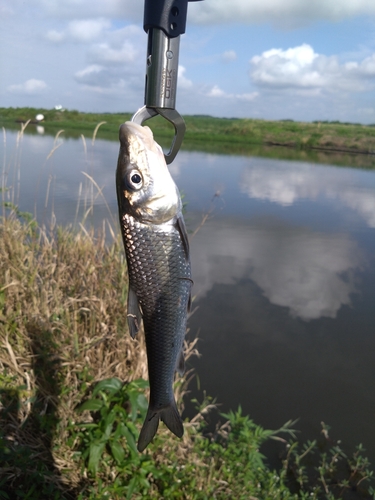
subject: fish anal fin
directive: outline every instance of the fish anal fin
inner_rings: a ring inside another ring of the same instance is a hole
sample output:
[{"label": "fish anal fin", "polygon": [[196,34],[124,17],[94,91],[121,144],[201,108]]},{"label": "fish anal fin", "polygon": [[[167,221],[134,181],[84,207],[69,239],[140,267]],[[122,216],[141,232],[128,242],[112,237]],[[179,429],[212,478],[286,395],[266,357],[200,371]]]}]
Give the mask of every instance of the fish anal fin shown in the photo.
[{"label": "fish anal fin", "polygon": [[191,292],[190,292],[188,300],[187,311],[189,313],[190,313],[192,304],[192,297]]},{"label": "fish anal fin", "polygon": [[134,339],[140,328],[142,317],[137,297],[133,289],[129,286],[128,294],[127,307],[127,318],[129,331],[132,338]]},{"label": "fish anal fin", "polygon": [[181,349],[179,356],[177,361],[176,370],[180,376],[184,376],[183,375],[185,372],[185,362],[183,349]]}]

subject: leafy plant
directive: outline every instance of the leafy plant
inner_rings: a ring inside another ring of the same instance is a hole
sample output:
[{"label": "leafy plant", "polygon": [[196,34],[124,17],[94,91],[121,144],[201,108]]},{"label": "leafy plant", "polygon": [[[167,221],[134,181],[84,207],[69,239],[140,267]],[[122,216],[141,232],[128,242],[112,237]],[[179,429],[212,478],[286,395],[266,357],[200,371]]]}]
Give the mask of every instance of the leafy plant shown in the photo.
[{"label": "leafy plant", "polygon": [[145,380],[141,379],[125,384],[115,377],[99,382],[95,387],[92,393],[92,397],[78,407],[77,412],[90,412],[90,420],[70,425],[71,436],[68,444],[75,443],[76,453],[76,458],[82,459],[84,468],[96,479],[103,493],[108,491],[108,483],[104,479],[110,475],[112,479],[110,489],[111,495],[129,498],[136,494],[142,494],[150,489],[149,475],[156,479],[160,474],[149,456],[139,454],[136,445],[138,434],[138,425],[145,417],[148,405],[144,392],[148,384]]},{"label": "leafy plant", "polygon": [[99,382],[94,388],[91,399],[87,400],[78,408],[78,412],[90,411],[92,416],[91,421],[74,425],[80,431],[74,435],[74,439],[79,438],[80,442],[79,448],[83,458],[87,464],[89,472],[96,475],[105,453],[111,457],[117,465],[123,464],[125,456],[129,457],[138,456],[136,441],[138,433],[135,424],[138,416],[144,417],[147,409],[148,403],[142,391],[149,385],[142,378],[124,385],[118,378],[112,378]]},{"label": "leafy plant", "polygon": [[365,450],[362,445],[358,446],[352,456],[348,457],[341,447],[341,442],[331,440],[328,435],[329,427],[322,422],[322,433],[324,437],[324,441],[313,440],[306,443],[293,442],[288,444],[285,457],[283,461],[283,469],[280,475],[292,491],[296,490],[301,498],[325,498],[329,500],[339,498],[351,498],[354,491],[361,498],[375,498],[375,491],[371,485],[374,473],[368,460],[364,455]]}]

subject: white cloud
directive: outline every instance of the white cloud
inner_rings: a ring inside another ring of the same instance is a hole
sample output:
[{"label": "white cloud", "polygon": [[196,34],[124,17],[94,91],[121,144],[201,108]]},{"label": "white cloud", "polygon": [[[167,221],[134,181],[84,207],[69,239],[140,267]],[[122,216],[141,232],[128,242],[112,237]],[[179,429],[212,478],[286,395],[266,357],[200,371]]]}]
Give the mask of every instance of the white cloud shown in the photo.
[{"label": "white cloud", "polygon": [[214,87],[209,91],[207,95],[210,97],[223,97],[225,96],[225,92],[216,85],[214,85]]},{"label": "white cloud", "polygon": [[243,101],[253,101],[259,94],[258,92],[238,94],[231,93],[227,93],[221,89],[218,85],[214,85],[206,94],[208,97],[217,98],[233,99]]},{"label": "white cloud", "polygon": [[250,75],[253,82],[259,86],[271,88],[288,88],[311,89],[313,95],[317,95],[321,91],[337,91],[338,89],[346,91],[362,91],[371,89],[375,83],[375,54],[366,58],[361,62],[348,62],[341,64],[336,56],[329,57],[315,53],[312,47],[306,43],[296,47],[285,50],[273,48],[253,57],[250,61],[251,66]]},{"label": "white cloud", "polygon": [[84,42],[90,42],[95,39],[102,35],[104,30],[110,28],[111,23],[108,19],[102,18],[94,19],[74,20],[69,23],[68,28],[68,33],[73,40]]},{"label": "white cloud", "polygon": [[42,80],[34,79],[30,79],[21,84],[15,84],[8,86],[8,91],[13,93],[26,94],[32,95],[33,94],[38,94],[42,92],[47,88],[47,84]]},{"label": "white cloud", "polygon": [[75,72],[74,79],[79,83],[90,89],[104,94],[108,94],[112,93],[114,89],[125,89],[130,92],[130,89],[137,89],[141,97],[143,92],[145,64],[144,45],[140,43],[144,34],[140,28],[132,25],[120,29],[106,32],[102,43],[94,43],[90,44],[86,51],[86,59],[90,64],[82,69]]},{"label": "white cloud", "polygon": [[256,92],[251,92],[253,93],[234,94],[234,97],[239,100],[248,101],[252,101],[258,97],[260,93]]},{"label": "white cloud", "polygon": [[142,92],[142,85],[143,79],[138,78],[138,76],[127,72],[125,68],[116,66],[112,67],[93,64],[75,73],[74,77],[76,82],[80,84],[83,91],[88,91],[96,93],[97,95],[110,96],[118,102],[124,98],[133,105],[137,102],[141,103],[140,96]]},{"label": "white cloud", "polygon": [[64,2],[57,0],[28,0],[33,7],[46,12],[49,17],[54,17],[62,19],[75,19],[79,18],[84,19],[102,17],[108,17],[120,19],[126,18],[131,20],[135,20],[141,24],[143,16],[143,3],[138,0],[107,0],[103,1],[93,0],[67,0]]},{"label": "white cloud", "polygon": [[361,74],[362,74],[366,76],[373,77],[375,76],[375,53],[370,56],[364,59],[359,65],[356,63],[351,63],[353,65],[348,69],[350,70],[357,71]]},{"label": "white cloud", "polygon": [[193,82],[187,78],[185,76],[186,68],[183,66],[179,65],[178,68],[178,88],[183,89],[189,89],[193,86]]},{"label": "white cloud", "polygon": [[[338,53],[337,57],[327,58],[311,49],[314,60],[301,63],[302,51],[295,45],[275,45],[274,40],[283,36],[266,27],[268,36],[255,42],[258,49],[254,50],[250,30],[243,26],[236,28],[208,30],[203,27],[193,28],[194,15],[203,7],[210,10],[208,22],[218,23],[222,20],[228,24],[234,19],[240,23],[258,22],[261,15],[267,23],[276,18],[304,19],[301,13],[314,10],[300,0],[286,1],[265,0],[257,5],[249,0],[228,2],[206,2],[189,2],[187,32],[181,41],[181,62],[188,70],[180,74],[177,107],[181,113],[204,113],[218,116],[259,117],[270,119],[291,118],[298,120],[334,119],[374,123],[374,115],[367,111],[374,106],[371,91],[375,81],[373,69],[375,62],[368,23],[365,28],[368,32],[358,35],[359,25],[356,19],[348,28],[352,38],[346,40],[343,50],[352,50],[353,56]],[[143,98],[147,36],[142,27],[143,3],[138,0],[27,0],[0,0],[0,5],[11,5],[13,24],[0,15],[0,37],[4,42],[0,60],[4,59],[1,74],[4,89],[28,79],[31,75],[49,83],[48,93],[43,94],[39,101],[34,98],[33,105],[42,106],[46,97],[51,102],[63,100],[64,106],[86,110],[117,110],[114,97],[104,95],[106,85],[118,85],[125,80],[139,96],[137,105]],[[103,96],[93,99],[77,85],[81,71],[95,65],[103,67],[100,71],[85,74],[85,83],[81,80],[80,85],[102,88]],[[320,51],[332,54],[337,46],[336,35],[342,33],[342,27],[329,25],[322,35],[322,40],[332,28],[330,38]],[[310,0],[317,12],[316,20],[322,11],[342,10],[342,4],[351,3],[346,0],[317,2]],[[248,59],[256,53],[260,59],[253,68],[254,80],[249,81],[243,62],[244,50],[248,51]],[[6,106],[28,105],[28,96],[14,93],[7,93]],[[292,38],[308,42],[313,47],[319,24],[302,38],[304,32],[296,32]],[[127,88],[119,97],[124,108],[133,110],[133,98]],[[266,66],[263,50],[278,48]],[[223,71],[223,64],[236,66],[235,73]],[[354,10],[359,11],[365,5],[359,0]],[[287,60],[283,57],[289,46],[292,52]],[[273,67],[274,58],[278,60],[277,67]],[[367,2],[368,11],[374,2]],[[337,92],[329,92],[334,85]],[[357,93],[368,90],[367,95]],[[350,95],[352,88],[356,95]]]},{"label": "white cloud", "polygon": [[69,22],[65,30],[60,31],[54,30],[49,30],[46,35],[46,38],[53,43],[59,43],[63,41],[72,41],[85,43],[89,43],[104,35],[102,34],[111,27],[111,23],[108,19],[102,18],[98,18],[96,19],[75,19]]},{"label": "white cloud", "polygon": [[231,62],[237,59],[237,53],[233,50],[228,50],[223,52],[222,56],[221,56],[223,61],[227,63],[230,62]]},{"label": "white cloud", "polygon": [[215,2],[196,2],[189,4],[189,19],[198,24],[242,23],[246,24],[263,23],[270,23],[280,26],[286,27],[306,25],[318,20],[338,21],[348,18],[361,15],[375,15],[375,2],[367,0],[341,0],[337,1],[317,0],[304,1],[300,0],[265,0],[261,2],[252,2],[248,0],[215,0]]},{"label": "white cloud", "polygon": [[83,81],[87,78],[89,78],[93,75],[96,75],[100,73],[104,70],[104,67],[96,64],[87,67],[80,71],[76,72],[75,77],[76,77],[78,81]]},{"label": "white cloud", "polygon": [[65,38],[65,36],[64,32],[60,32],[56,30],[49,30],[46,35],[47,40],[53,43],[58,43],[62,42]]},{"label": "white cloud", "polygon": [[103,64],[115,65],[120,64],[124,64],[133,62],[139,56],[139,52],[137,48],[129,41],[125,41],[122,46],[122,47],[118,49],[111,47],[109,43],[103,43],[93,46],[89,51],[88,56],[90,60]]},{"label": "white cloud", "polygon": [[[298,26],[311,23],[318,20],[338,21],[360,15],[375,15],[375,3],[371,0],[312,0],[308,1],[298,0],[264,0],[260,3],[247,0],[222,0],[190,2],[188,8],[188,26],[192,23],[201,24],[226,24],[231,22],[236,23],[252,24],[261,22],[272,23],[283,26]],[[48,16],[68,19],[106,17],[131,20],[141,25],[143,17],[143,11],[144,3],[139,0],[67,0],[63,2],[59,0],[29,0],[29,4],[34,8],[46,12]],[[17,3],[17,0],[13,0],[12,4]]]}]

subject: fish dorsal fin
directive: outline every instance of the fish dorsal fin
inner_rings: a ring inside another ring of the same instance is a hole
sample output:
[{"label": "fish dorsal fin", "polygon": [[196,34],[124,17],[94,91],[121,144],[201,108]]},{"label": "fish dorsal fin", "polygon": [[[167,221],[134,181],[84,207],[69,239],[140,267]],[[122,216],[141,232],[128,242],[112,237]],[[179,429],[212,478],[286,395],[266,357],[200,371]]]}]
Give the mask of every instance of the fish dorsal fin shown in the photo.
[{"label": "fish dorsal fin", "polygon": [[132,338],[134,339],[140,328],[141,320],[142,320],[142,316],[138,302],[137,296],[131,287],[129,286],[128,294],[127,307],[127,318],[129,331]]},{"label": "fish dorsal fin", "polygon": [[176,227],[178,230],[180,234],[185,254],[186,260],[189,260],[189,243],[188,239],[187,232],[184,220],[181,214],[177,217],[176,223]]}]

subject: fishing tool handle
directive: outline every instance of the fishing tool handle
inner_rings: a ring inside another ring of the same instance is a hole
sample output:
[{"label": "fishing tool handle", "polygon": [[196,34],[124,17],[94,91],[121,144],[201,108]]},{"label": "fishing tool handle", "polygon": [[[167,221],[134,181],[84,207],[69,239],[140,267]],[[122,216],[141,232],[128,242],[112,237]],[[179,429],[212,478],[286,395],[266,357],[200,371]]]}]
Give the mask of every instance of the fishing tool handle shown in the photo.
[{"label": "fishing tool handle", "polygon": [[144,29],[148,35],[144,102],[144,106],[137,111],[132,118],[132,121],[142,125],[144,121],[160,114],[174,126],[175,134],[169,152],[164,155],[167,163],[171,163],[177,154],[181,146],[186,128],[184,120],[175,109],[177,85],[180,41],[180,35],[185,33],[188,1],[201,1],[199,0],[145,0],[144,9]]}]

